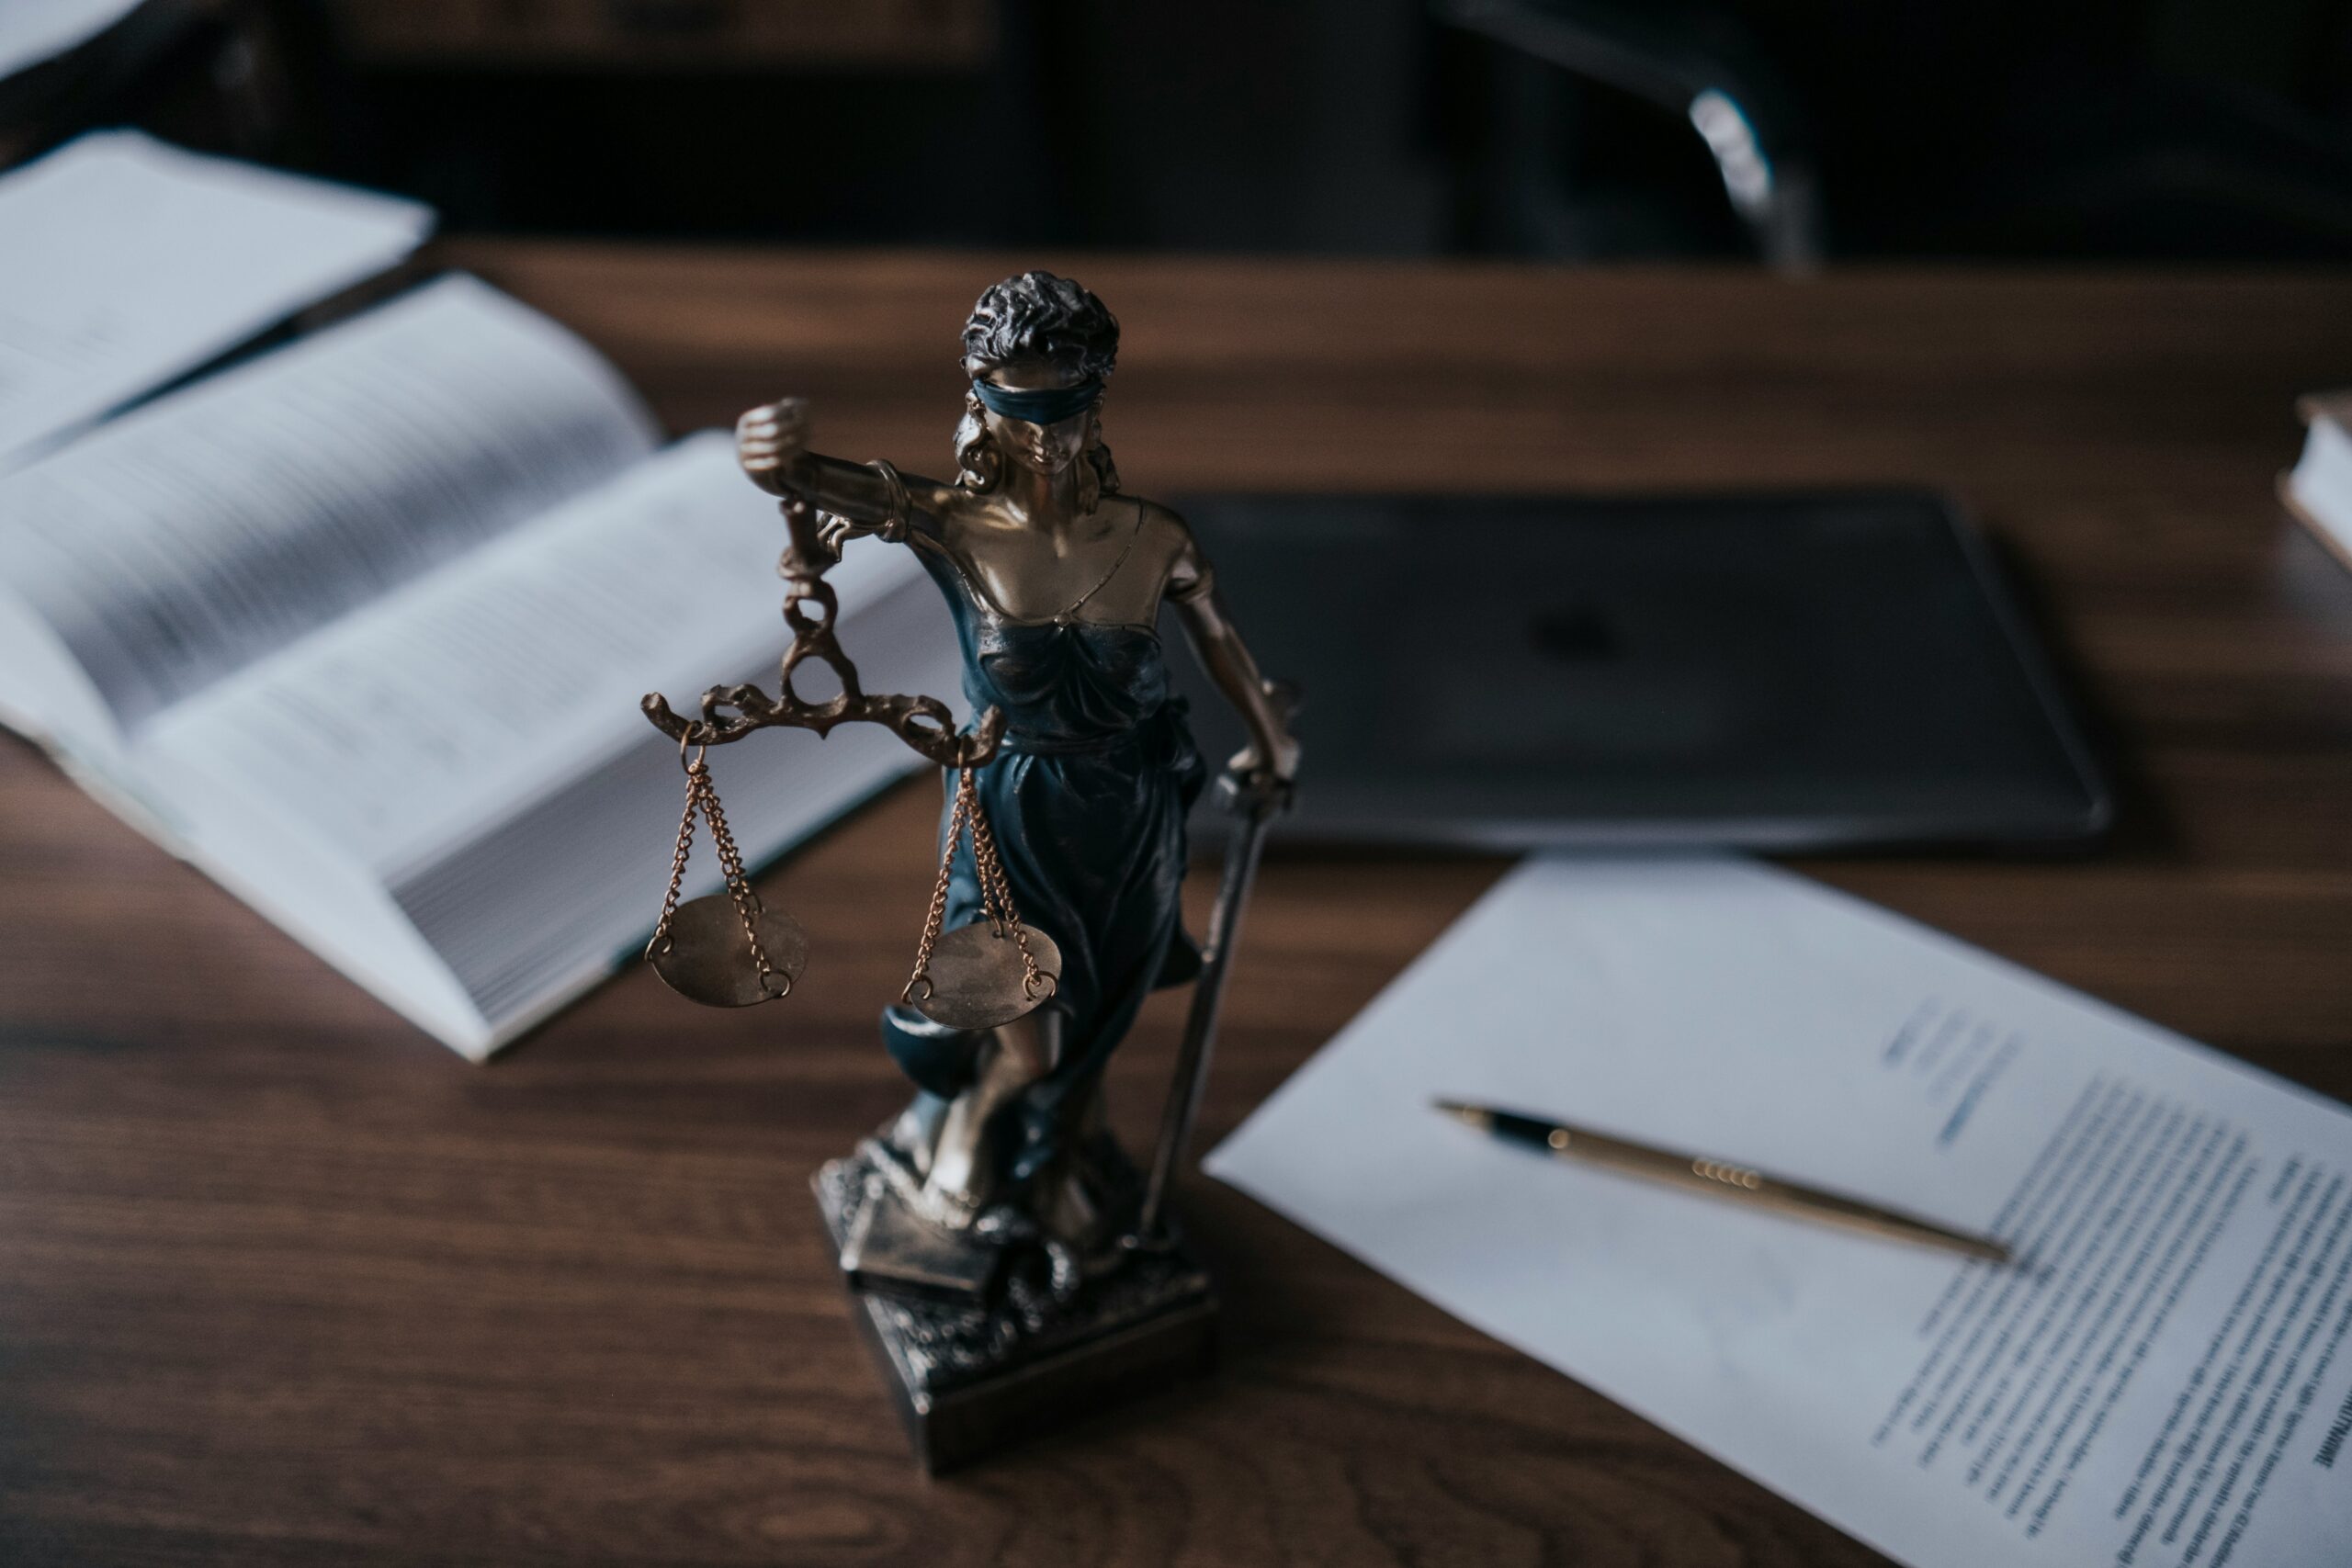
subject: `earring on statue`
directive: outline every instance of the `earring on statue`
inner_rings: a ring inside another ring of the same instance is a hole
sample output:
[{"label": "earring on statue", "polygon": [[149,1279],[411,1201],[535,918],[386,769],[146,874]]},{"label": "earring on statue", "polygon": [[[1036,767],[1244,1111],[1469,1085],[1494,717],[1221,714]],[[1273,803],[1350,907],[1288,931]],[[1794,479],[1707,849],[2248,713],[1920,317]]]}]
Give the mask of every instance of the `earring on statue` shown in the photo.
[{"label": "earring on statue", "polygon": [[[707,744],[695,745],[696,726],[689,724],[680,740],[680,760],[687,777],[686,795],[667,890],[657,924],[643,955],[668,985],[692,1000],[713,1006],[740,1007],[788,997],[807,961],[807,939],[798,923],[782,912],[767,910],[750,884],[724,815],[707,760]],[[707,818],[722,874],[725,891],[678,903],[698,814]]]}]

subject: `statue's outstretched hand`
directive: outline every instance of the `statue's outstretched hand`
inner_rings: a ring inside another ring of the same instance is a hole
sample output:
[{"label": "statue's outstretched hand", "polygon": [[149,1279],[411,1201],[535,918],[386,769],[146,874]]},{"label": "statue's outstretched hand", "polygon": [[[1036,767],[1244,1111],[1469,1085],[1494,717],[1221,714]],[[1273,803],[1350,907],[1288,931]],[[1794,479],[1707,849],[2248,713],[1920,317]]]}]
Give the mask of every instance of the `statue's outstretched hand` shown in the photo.
[{"label": "statue's outstretched hand", "polygon": [[752,409],[740,417],[736,429],[739,462],[749,478],[763,490],[782,497],[792,491],[787,479],[796,461],[806,451],[808,428],[808,402],[804,399],[789,398]]}]

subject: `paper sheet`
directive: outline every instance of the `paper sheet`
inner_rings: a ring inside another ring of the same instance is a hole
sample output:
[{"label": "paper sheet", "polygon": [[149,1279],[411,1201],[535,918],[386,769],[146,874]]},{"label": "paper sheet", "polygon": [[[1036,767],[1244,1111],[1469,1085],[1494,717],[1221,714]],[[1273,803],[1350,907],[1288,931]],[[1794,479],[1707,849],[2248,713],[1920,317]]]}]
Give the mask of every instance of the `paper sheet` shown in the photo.
[{"label": "paper sheet", "polygon": [[[1736,859],[1534,859],[1498,887],[1211,1156],[1207,1168],[1487,1332],[1585,1382],[1898,1559],[1930,1568],[2004,1563],[2323,1564],[2352,1557],[2352,1113],[1975,950],[1793,876]],[[1490,1139],[1428,1109],[1435,1095],[1521,1108],[1860,1195],[2010,1240],[2023,1261],[1996,1269],[1552,1159]]]},{"label": "paper sheet", "polygon": [[82,45],[129,16],[141,0],[11,0],[0,9],[0,80],[47,62]]},{"label": "paper sheet", "polygon": [[310,305],[401,261],[431,229],[431,209],[414,203],[176,150],[131,130],[88,135],[29,165],[0,176],[0,468],[3,471],[109,411]]}]

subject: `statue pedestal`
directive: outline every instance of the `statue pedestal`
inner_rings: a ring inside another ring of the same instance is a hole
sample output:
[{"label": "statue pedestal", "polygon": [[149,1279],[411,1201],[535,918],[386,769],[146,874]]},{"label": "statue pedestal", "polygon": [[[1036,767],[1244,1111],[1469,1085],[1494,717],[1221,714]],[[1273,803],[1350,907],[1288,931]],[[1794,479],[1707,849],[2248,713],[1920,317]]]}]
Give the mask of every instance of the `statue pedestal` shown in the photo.
[{"label": "statue pedestal", "polygon": [[1133,1252],[1113,1271],[1056,1289],[1041,1248],[1030,1245],[1013,1258],[989,1257],[1000,1249],[939,1234],[910,1215],[867,1149],[823,1166],[810,1184],[844,1271],[854,1317],[870,1346],[921,1465],[937,1474],[1127,1399],[1203,1374],[1214,1366],[1217,1303],[1209,1274],[1182,1246]]}]

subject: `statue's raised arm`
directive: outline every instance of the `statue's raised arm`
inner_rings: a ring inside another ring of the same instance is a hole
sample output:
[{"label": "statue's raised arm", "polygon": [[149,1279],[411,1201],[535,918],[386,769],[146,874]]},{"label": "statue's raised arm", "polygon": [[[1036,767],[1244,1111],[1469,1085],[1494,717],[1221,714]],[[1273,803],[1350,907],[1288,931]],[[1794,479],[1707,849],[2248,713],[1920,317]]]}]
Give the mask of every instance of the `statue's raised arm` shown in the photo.
[{"label": "statue's raised arm", "polygon": [[752,409],[740,417],[736,429],[739,462],[754,485],[780,498],[802,497],[819,511],[819,540],[836,558],[847,539],[871,534],[897,543],[915,535],[937,537],[937,496],[947,488],[929,479],[903,477],[887,461],[860,464],[808,451],[808,407],[806,399],[789,398]]},{"label": "statue's raised arm", "polygon": [[[790,727],[824,734],[842,723],[871,722],[887,726],[919,754],[944,768],[975,768],[994,756],[1001,736],[1003,716],[992,707],[978,715],[971,729],[959,734],[946,702],[928,695],[868,694],[834,633],[840,603],[823,574],[839,559],[841,540],[852,530],[905,536],[919,515],[927,533],[930,520],[910,503],[907,483],[886,463],[865,468],[806,451],[808,411],[806,400],[788,399],[752,410],[738,422],[738,457],[752,482],[779,498],[789,540],[778,568],[787,585],[782,612],[795,639],[782,660],[778,697],[749,683],[710,688],[702,694],[697,716],[680,716],[660,693],[647,693],[639,705],[651,724],[684,746],[729,743],[763,728]],[[829,667],[841,689],[828,701],[808,703],[793,689],[794,673],[811,660]],[[820,519],[820,508],[842,525],[831,538]]]}]

